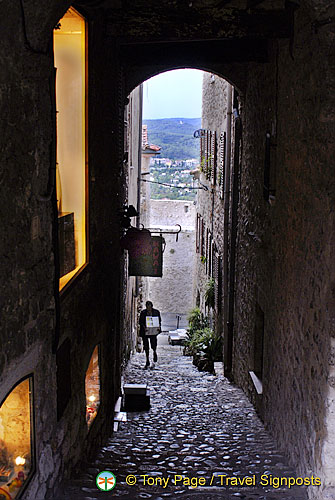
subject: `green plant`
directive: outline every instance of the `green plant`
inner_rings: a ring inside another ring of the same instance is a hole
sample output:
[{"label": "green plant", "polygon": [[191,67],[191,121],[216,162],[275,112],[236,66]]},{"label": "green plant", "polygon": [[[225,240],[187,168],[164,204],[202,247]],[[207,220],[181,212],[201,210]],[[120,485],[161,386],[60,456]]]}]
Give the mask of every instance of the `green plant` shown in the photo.
[{"label": "green plant", "polygon": [[204,371],[214,372],[214,362],[222,360],[222,347],[223,349],[222,337],[215,334],[211,328],[207,327],[196,331],[189,343],[189,349],[193,357],[193,363],[197,366],[199,370]]},{"label": "green plant", "polygon": [[205,304],[209,307],[213,309],[214,309],[215,305],[215,282],[214,278],[209,278],[211,279],[207,282],[205,292]]},{"label": "green plant", "polygon": [[209,322],[208,317],[203,315],[198,307],[196,307],[189,312],[188,317],[189,326],[188,331],[188,338],[184,350],[184,354],[193,356],[193,364],[198,367],[199,370],[205,371],[214,372],[214,362],[222,360],[222,352],[223,344],[221,336],[217,335],[209,326]]},{"label": "green plant", "polygon": [[200,166],[200,171],[205,174],[207,178],[210,178],[212,169],[212,163],[213,155],[208,155],[208,157],[201,157]]},{"label": "green plant", "polygon": [[196,352],[201,352],[205,353],[210,343],[210,340],[213,332],[212,331],[209,327],[206,327],[199,330],[196,330],[193,335],[191,339],[189,344],[192,350]]},{"label": "green plant", "polygon": [[188,332],[189,339],[191,339],[194,333],[207,327],[208,327],[208,318],[205,316],[203,314],[198,307],[194,307],[189,313],[187,318],[188,320],[189,325]]}]

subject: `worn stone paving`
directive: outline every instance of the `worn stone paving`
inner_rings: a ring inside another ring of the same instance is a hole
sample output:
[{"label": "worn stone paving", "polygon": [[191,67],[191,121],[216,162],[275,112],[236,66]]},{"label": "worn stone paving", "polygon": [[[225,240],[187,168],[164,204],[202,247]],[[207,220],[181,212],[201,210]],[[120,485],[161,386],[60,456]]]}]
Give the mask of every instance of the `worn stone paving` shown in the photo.
[{"label": "worn stone paving", "polygon": [[[301,487],[278,488],[260,483],[263,474],[263,482],[272,480],[274,486],[279,477],[295,477],[294,470],[288,466],[285,457],[277,451],[274,443],[264,428],[242,391],[231,384],[222,376],[199,372],[192,364],[191,358],[183,356],[180,347],[167,345],[166,336],[161,335],[158,350],[159,359],[154,369],[144,370],[145,358],[143,353],[134,356],[128,366],[124,377],[125,381],[132,383],[147,383],[151,390],[151,409],[147,412],[128,413],[128,421],[121,424],[120,430],[111,437],[81,477],[66,485],[61,498],[65,500],[110,498],[162,500],[166,498],[187,499],[302,500],[307,498],[306,490]],[[107,469],[115,474],[117,482],[115,488],[108,492],[98,490],[95,483],[96,473]],[[233,486],[234,481],[248,477],[256,484],[251,486]],[[128,485],[126,481],[127,480],[136,484]]]}]

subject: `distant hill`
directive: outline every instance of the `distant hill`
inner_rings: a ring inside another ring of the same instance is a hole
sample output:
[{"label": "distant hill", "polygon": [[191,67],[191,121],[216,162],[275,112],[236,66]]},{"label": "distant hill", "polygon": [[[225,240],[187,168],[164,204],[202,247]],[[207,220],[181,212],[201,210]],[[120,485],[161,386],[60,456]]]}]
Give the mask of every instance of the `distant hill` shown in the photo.
[{"label": "distant hill", "polygon": [[157,119],[143,120],[143,124],[146,124],[148,128],[148,136],[150,144],[155,144],[161,147],[161,156],[176,160],[195,158],[199,158],[199,139],[193,138],[193,132],[201,127],[201,118],[169,118],[167,119]]}]

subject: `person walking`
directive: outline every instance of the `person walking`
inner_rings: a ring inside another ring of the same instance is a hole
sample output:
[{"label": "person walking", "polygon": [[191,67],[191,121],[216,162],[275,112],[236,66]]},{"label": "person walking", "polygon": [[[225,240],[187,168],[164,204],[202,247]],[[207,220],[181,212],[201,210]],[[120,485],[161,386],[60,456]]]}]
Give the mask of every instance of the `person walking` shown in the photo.
[{"label": "person walking", "polygon": [[[157,336],[161,331],[161,320],[160,311],[153,308],[153,303],[150,301],[146,301],[146,309],[142,310],[140,314],[139,322],[140,330],[140,336],[143,341],[144,350],[146,354],[146,363],[145,368],[148,368],[150,366],[149,353],[150,349],[149,344],[149,340],[153,353],[153,361],[157,363]],[[157,333],[150,335],[150,328],[147,319],[148,317],[152,318],[157,316],[159,325],[156,329]]]}]

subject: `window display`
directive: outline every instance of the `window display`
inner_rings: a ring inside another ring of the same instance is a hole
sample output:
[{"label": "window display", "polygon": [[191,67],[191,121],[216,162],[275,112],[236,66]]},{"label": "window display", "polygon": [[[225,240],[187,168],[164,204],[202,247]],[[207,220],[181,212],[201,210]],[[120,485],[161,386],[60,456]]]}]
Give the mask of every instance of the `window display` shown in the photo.
[{"label": "window display", "polygon": [[86,374],[85,384],[86,398],[86,419],[88,427],[90,427],[97,414],[100,403],[100,380],[99,357],[99,348],[100,347],[96,346],[93,352]]},{"label": "window display", "polygon": [[6,398],[0,407],[0,500],[10,500],[19,498],[33,470],[32,416],[32,376],[24,380],[13,389]]},{"label": "window display", "polygon": [[57,159],[56,182],[58,213],[60,280],[60,290],[85,266],[87,261],[86,248],[87,202],[86,188],[87,180],[86,162],[87,150],[86,97],[86,21],[75,9],[70,8],[60,21],[54,31],[54,57],[57,70],[56,75],[57,136]]}]

